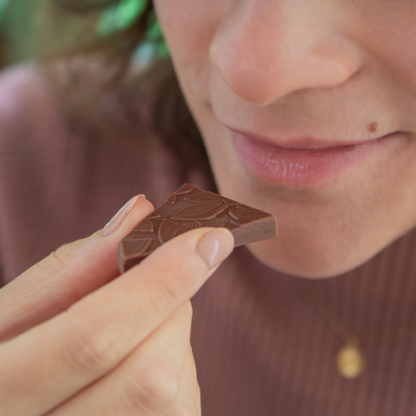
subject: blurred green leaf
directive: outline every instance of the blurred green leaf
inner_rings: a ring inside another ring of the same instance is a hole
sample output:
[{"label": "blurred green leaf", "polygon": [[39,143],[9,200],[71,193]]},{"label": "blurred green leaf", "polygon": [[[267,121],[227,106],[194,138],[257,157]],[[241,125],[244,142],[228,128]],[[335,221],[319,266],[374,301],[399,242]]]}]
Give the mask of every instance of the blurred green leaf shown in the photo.
[{"label": "blurred green leaf", "polygon": [[[144,11],[147,4],[147,0],[121,0],[118,4],[107,9],[103,14],[98,23],[97,30],[100,35],[104,36],[108,36],[116,32],[124,29],[130,26],[139,18],[140,14]],[[166,43],[164,39],[163,34],[154,11],[149,18],[148,24],[147,39],[138,49],[135,55],[136,59],[143,62],[149,62],[155,59],[164,58],[169,56],[169,51]]]},{"label": "blurred green leaf", "polygon": [[0,22],[3,19],[4,13],[6,9],[8,2],[8,0],[0,0]]},{"label": "blurred green leaf", "polygon": [[155,59],[168,57],[170,55],[168,47],[166,43],[159,23],[157,19],[156,15],[153,10],[153,12],[150,17],[149,24],[149,29],[147,32],[147,38],[148,42],[152,43],[154,46],[153,54]]},{"label": "blurred green leaf", "polygon": [[148,0],[121,0],[120,3],[106,10],[100,20],[97,27],[98,33],[105,36],[126,28],[132,24],[144,10]]}]

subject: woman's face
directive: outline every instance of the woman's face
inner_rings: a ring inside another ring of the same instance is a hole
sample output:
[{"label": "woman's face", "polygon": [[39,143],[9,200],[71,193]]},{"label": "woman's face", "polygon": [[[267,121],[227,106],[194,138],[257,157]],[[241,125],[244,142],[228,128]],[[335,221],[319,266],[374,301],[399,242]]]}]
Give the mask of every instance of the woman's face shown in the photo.
[{"label": "woman's face", "polygon": [[185,97],[202,133],[220,192],[228,197],[271,213],[276,217],[279,233],[277,238],[250,245],[250,250],[262,262],[279,271],[303,277],[330,277],[351,270],[369,259],[416,224],[416,0],[155,0],[155,5]]}]

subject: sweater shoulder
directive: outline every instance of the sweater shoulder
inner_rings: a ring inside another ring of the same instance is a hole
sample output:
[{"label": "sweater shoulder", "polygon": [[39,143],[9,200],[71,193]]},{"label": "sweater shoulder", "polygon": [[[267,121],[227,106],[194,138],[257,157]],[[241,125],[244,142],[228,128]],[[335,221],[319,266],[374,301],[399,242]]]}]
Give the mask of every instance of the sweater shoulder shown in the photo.
[{"label": "sweater shoulder", "polygon": [[35,103],[39,103],[38,99],[46,97],[48,88],[39,68],[34,64],[26,64],[28,65],[15,66],[1,72],[0,77],[0,115],[3,119],[8,118],[13,119],[14,116],[19,115],[21,110],[29,110]]},{"label": "sweater shoulder", "polygon": [[0,76],[0,145],[2,150],[14,149],[22,147],[26,149],[31,146],[44,145],[48,138],[50,130],[59,125],[57,121],[59,114],[51,88],[41,71],[34,63],[13,67],[2,72]]}]

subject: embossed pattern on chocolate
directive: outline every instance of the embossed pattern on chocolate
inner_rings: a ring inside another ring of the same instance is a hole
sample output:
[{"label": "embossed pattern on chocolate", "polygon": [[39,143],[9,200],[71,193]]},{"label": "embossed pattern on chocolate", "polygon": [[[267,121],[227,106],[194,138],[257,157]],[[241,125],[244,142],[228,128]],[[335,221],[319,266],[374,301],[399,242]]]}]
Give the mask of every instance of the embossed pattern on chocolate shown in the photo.
[{"label": "embossed pattern on chocolate", "polygon": [[157,209],[142,221],[126,236],[118,244],[118,261],[120,272],[123,273],[141,261],[161,245],[173,238],[189,230],[202,227],[226,227],[232,232],[235,242],[235,247],[275,237],[277,233],[275,218],[271,214],[255,209],[214,193],[201,190],[189,184],[184,184]]}]

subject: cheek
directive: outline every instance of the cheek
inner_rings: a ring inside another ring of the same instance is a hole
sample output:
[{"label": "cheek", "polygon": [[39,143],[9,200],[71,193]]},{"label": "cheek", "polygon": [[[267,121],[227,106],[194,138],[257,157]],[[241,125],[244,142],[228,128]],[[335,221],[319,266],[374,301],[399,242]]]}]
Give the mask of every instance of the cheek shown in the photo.
[{"label": "cheek", "polygon": [[[371,1],[357,4],[357,11],[365,29],[357,41],[368,56],[373,56],[378,62],[381,70],[389,72],[396,85],[398,98],[397,105],[403,107],[403,114],[409,114],[409,110],[414,104],[414,93],[416,93],[416,1],[386,0]],[[402,89],[397,88],[397,80],[401,81]],[[412,96],[409,91],[413,92]]]}]

